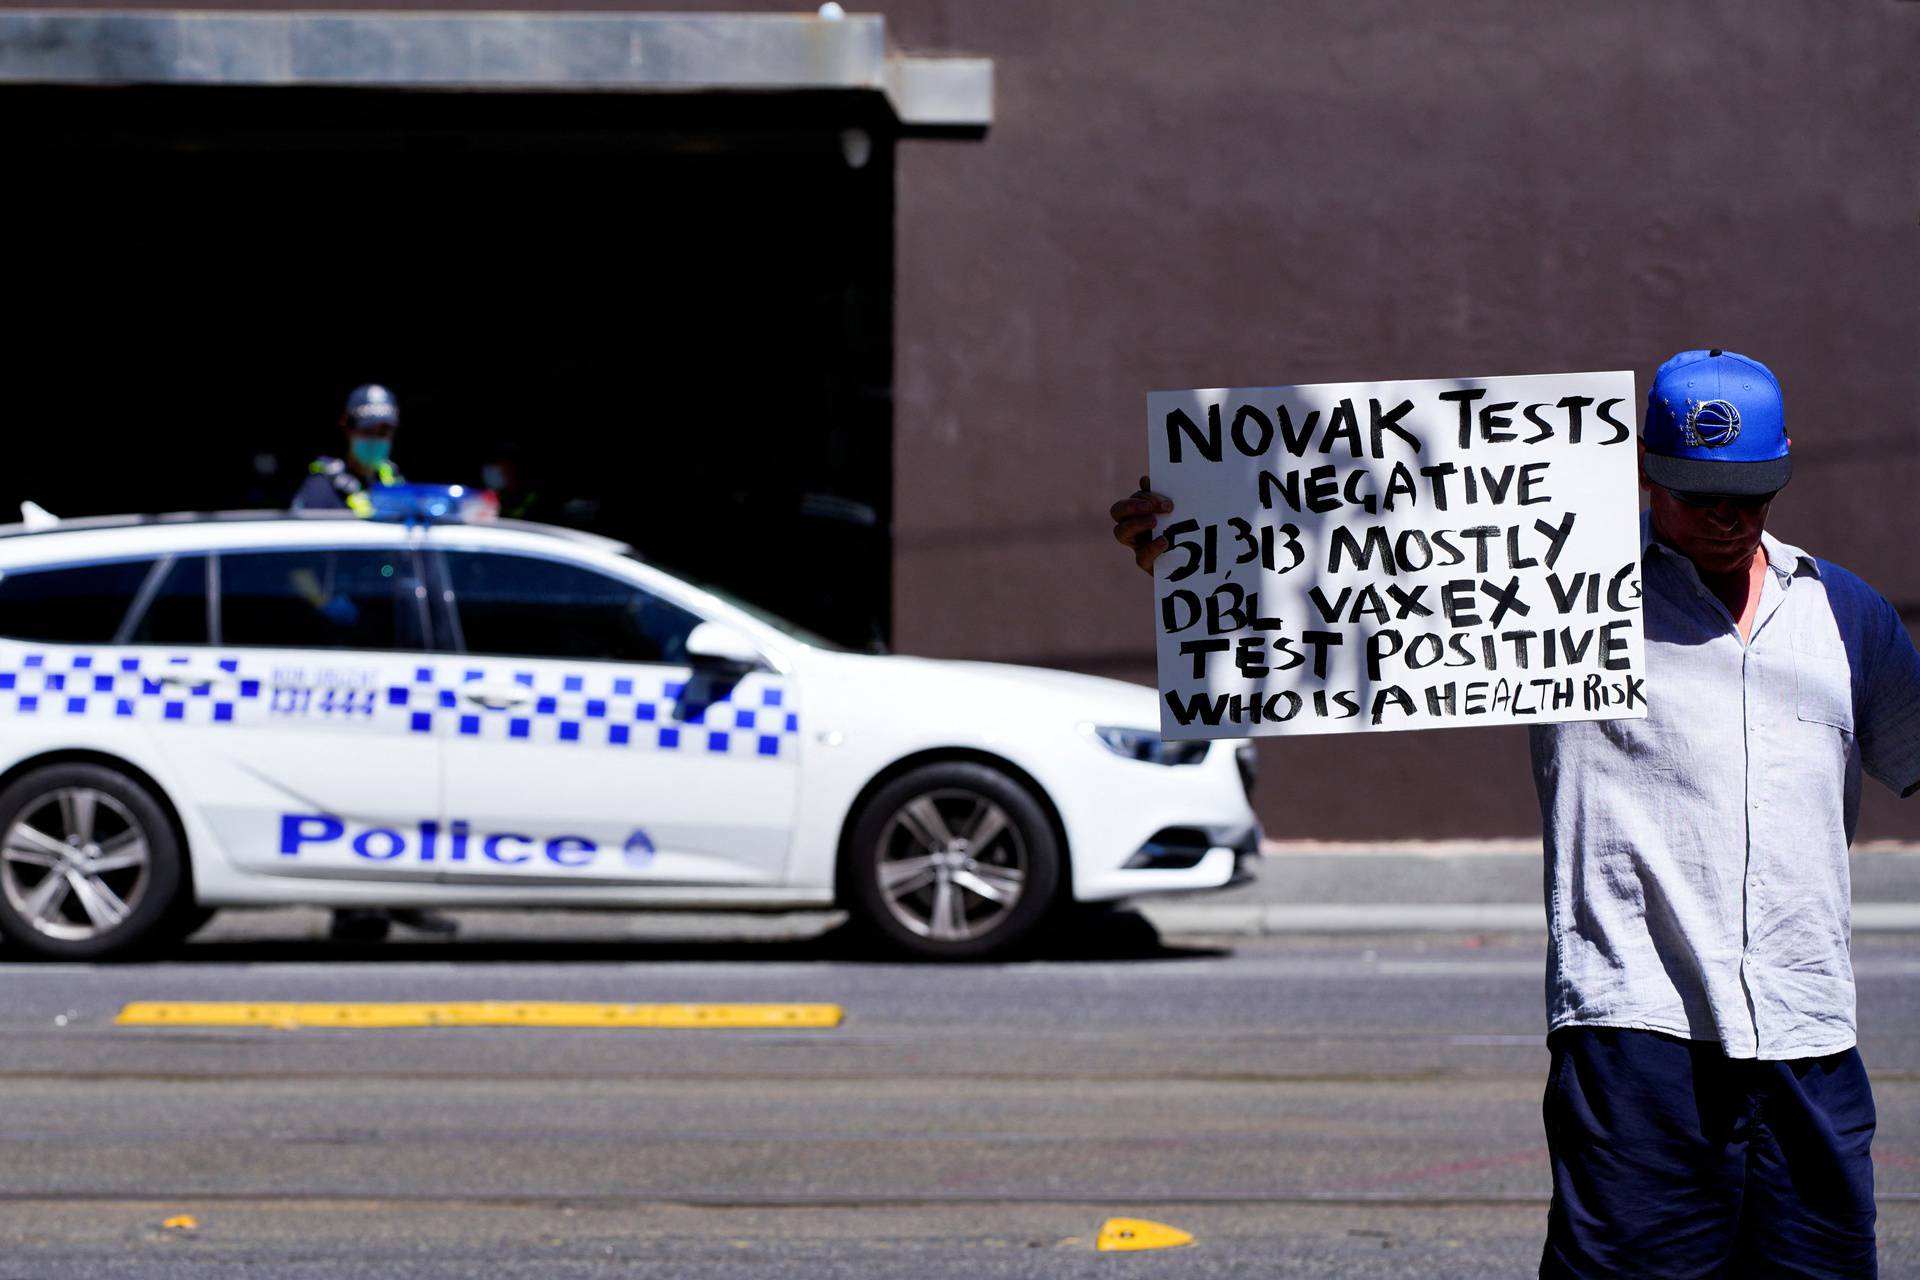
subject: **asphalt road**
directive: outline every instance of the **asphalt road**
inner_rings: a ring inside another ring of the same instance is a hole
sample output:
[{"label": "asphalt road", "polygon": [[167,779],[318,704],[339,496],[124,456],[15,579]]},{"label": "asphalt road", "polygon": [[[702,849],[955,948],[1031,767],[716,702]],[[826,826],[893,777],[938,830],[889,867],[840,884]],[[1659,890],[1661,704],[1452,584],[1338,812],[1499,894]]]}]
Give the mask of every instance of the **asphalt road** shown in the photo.
[{"label": "asphalt road", "polygon": [[[142,1277],[905,1277],[1486,1277],[1532,1275],[1546,1213],[1540,939],[1454,936],[1167,938],[1126,915],[1020,965],[946,967],[887,964],[839,937],[768,922],[679,926],[680,939],[640,936],[620,917],[472,921],[463,939],[341,948],[300,940],[318,917],[287,913],[217,928],[163,963],[119,967],[0,965],[0,1280]],[[111,1026],[122,1004],[142,999],[835,1001],[847,1010],[841,1027],[817,1031],[562,1031],[556,1030],[218,1031]],[[1857,940],[1862,1050],[1876,1085],[1883,1275],[1920,1275],[1920,936],[1883,934]],[[1118,1215],[1157,1218],[1195,1233],[1194,1246],[1139,1255],[1094,1252],[1100,1221]]]}]

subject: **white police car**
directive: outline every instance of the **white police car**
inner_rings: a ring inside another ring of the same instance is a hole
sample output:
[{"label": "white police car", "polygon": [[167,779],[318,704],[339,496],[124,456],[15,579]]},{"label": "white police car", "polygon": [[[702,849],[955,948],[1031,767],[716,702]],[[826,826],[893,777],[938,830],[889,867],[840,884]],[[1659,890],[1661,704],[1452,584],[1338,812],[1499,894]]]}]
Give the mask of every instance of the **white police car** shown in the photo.
[{"label": "white police car", "polygon": [[659,571],[611,540],[519,522],[402,523],[324,514],[90,519],[0,533],[0,932],[19,949],[52,957],[97,958],[184,936],[217,908],[261,905],[793,909],[839,904],[903,950],[937,958],[991,955],[1022,939],[1060,905],[1225,885],[1258,843],[1242,747],[1160,741],[1152,690],[1099,678],[992,664],[852,654],[720,594]]}]

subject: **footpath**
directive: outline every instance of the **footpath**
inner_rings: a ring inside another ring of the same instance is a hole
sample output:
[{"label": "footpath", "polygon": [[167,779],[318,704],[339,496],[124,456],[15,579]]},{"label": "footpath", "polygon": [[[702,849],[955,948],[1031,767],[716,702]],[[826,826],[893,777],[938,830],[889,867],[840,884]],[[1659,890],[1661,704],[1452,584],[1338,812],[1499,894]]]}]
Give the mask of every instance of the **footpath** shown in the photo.
[{"label": "footpath", "polygon": [[[1545,933],[1542,854],[1538,845],[1519,841],[1493,842],[1409,842],[1378,845],[1268,842],[1251,884],[1203,896],[1139,899],[1134,905],[1163,934],[1252,935],[1304,933],[1456,932],[1479,933]],[[1854,932],[1920,932],[1920,844],[1875,843],[1857,846],[1851,856]]]}]

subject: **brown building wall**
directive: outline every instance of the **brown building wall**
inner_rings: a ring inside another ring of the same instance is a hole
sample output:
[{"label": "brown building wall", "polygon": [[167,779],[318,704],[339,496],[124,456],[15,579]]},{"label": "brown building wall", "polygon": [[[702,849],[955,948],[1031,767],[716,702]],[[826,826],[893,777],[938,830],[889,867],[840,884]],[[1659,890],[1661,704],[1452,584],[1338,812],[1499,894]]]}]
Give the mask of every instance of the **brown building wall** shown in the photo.
[{"label": "brown building wall", "polygon": [[[1920,114],[1920,3],[1893,1],[1567,5],[1342,1],[1337,3],[894,4],[886,11],[900,42],[996,59],[996,124],[983,144],[903,143],[898,164],[895,641],[905,651],[1056,664],[1151,682],[1150,589],[1109,538],[1104,510],[1141,472],[1146,388],[1628,368],[1641,374],[1681,347],[1726,346],[1767,360],[1784,382],[1798,471],[1772,520],[1780,535],[1864,574],[1920,625],[1920,365],[1915,122]],[[1360,838],[1531,835],[1539,830],[1521,730],[1265,740],[1262,814],[1274,836]],[[1920,837],[1920,802],[1902,806],[1871,783],[1861,836]]]},{"label": "brown building wall", "polygon": [[[997,73],[996,123],[984,139],[908,139],[897,153],[894,643],[905,652],[1050,664],[1151,681],[1150,589],[1107,535],[1105,507],[1134,484],[1144,457],[1143,391],[1163,387],[1631,368],[1642,376],[1680,347],[1724,345],[1765,359],[1784,381],[1798,474],[1773,516],[1780,535],[1863,573],[1920,625],[1920,363],[1920,155],[1920,3],[1904,0],[1666,0],[1549,6],[1517,0],[1142,3],[1086,0],[900,0],[879,6],[903,49],[992,57]],[[1275,836],[1360,838],[1528,835],[1538,830],[1521,732],[1499,729],[1263,742],[1263,816]],[[1901,806],[1870,784],[1862,837],[1920,837],[1920,801]],[[682,0],[659,6],[574,1],[564,8],[739,10],[745,5]],[[561,8],[544,4],[446,4],[432,8]]]}]

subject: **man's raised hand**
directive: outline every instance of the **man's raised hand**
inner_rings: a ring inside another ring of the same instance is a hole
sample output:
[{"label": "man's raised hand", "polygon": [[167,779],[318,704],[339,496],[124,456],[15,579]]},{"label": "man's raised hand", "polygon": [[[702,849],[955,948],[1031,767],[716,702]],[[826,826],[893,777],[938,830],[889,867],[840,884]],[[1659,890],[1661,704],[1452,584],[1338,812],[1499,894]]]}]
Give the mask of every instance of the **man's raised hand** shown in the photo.
[{"label": "man's raised hand", "polygon": [[1150,477],[1143,475],[1136,492],[1115,502],[1109,510],[1114,522],[1115,539],[1133,549],[1137,567],[1151,574],[1154,562],[1167,547],[1167,538],[1153,534],[1157,524],[1157,516],[1171,512],[1174,506],[1169,498],[1150,490]]}]

